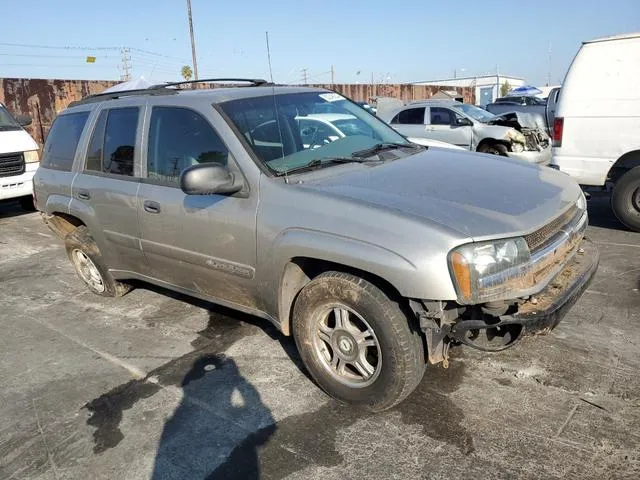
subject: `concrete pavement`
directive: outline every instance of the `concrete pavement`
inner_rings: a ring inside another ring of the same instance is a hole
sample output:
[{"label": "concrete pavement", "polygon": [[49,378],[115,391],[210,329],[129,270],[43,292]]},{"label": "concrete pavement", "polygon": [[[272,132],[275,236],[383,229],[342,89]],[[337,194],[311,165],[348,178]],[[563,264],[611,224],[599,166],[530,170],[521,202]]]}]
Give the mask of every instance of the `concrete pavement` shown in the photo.
[{"label": "concrete pavement", "polygon": [[0,479],[79,479],[262,478],[266,479],[447,478],[640,478],[640,234],[626,231],[613,217],[605,198],[593,198],[589,204],[591,223],[588,233],[601,250],[601,265],[594,283],[551,335],[527,339],[506,352],[490,355],[467,348],[456,348],[449,369],[429,367],[421,385],[404,403],[390,411],[375,415],[330,400],[306,377],[291,339],[281,336],[266,322],[143,284],[121,299],[103,299],[86,290],[74,273],[61,244],[34,213],[23,214],[16,204],[0,205]]}]

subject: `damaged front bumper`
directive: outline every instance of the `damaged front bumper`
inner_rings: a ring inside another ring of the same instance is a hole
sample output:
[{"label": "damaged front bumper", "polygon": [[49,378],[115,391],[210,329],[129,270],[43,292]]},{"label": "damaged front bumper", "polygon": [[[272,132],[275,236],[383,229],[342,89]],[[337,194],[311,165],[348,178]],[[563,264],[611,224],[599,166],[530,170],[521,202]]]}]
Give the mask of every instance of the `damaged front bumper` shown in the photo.
[{"label": "damaged front bumper", "polygon": [[448,367],[448,352],[451,344],[460,343],[486,352],[497,352],[511,347],[524,336],[536,334],[545,334],[554,329],[588,287],[598,268],[599,256],[597,248],[588,239],[583,239],[576,247],[573,255],[542,290],[529,297],[499,304],[488,304],[464,307],[458,304],[435,302],[409,302],[420,322],[427,344],[428,362],[434,364],[442,362],[444,367]]},{"label": "damaged front bumper", "polygon": [[507,152],[507,157],[514,158],[519,160],[541,165],[548,165],[551,160],[551,148],[550,146],[540,151]]},{"label": "damaged front bumper", "polygon": [[[452,325],[449,333],[450,337],[470,346],[488,351],[498,351],[508,348],[525,335],[549,333],[558,324],[587,288],[596,272],[599,261],[598,249],[589,241],[585,239],[581,243],[575,255],[543,290],[520,304],[515,312],[492,317],[486,314],[483,319],[461,319]],[[482,330],[486,335],[485,340],[498,340],[498,345],[488,346],[483,342],[479,342]]]}]

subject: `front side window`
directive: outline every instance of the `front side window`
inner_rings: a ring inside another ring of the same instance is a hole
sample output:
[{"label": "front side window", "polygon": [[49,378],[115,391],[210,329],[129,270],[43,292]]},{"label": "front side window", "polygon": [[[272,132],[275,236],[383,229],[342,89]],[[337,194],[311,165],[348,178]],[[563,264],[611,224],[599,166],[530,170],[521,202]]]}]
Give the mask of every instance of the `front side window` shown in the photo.
[{"label": "front side window", "polygon": [[[366,150],[378,145],[398,144],[402,147],[413,148],[411,143],[385,123],[359,106],[336,93],[313,91],[310,92],[291,93],[236,99],[219,104],[230,121],[247,143],[257,160],[277,175],[313,163],[331,164],[327,160],[357,160],[361,151]],[[399,152],[399,157],[407,154]],[[421,112],[424,118],[424,107]]]},{"label": "front side window", "polygon": [[78,113],[66,114],[57,117],[50,130],[44,147],[42,160],[41,164],[43,167],[67,171],[71,170],[78,144],[90,112],[80,112]]},{"label": "front side window", "polygon": [[101,112],[93,132],[87,155],[86,170],[119,175],[134,176],[134,164],[136,137],[139,112],[138,106],[105,110]]},{"label": "front side window", "polygon": [[430,125],[444,125],[448,126],[452,125],[452,113],[449,109],[440,107],[430,107]]},{"label": "front side window", "polygon": [[[150,124],[147,160],[147,178],[177,186],[181,172],[190,166],[213,162],[227,166],[229,151],[211,125],[198,113],[190,109],[177,107],[153,107]],[[263,135],[267,135],[268,131],[273,128],[265,124]]]}]

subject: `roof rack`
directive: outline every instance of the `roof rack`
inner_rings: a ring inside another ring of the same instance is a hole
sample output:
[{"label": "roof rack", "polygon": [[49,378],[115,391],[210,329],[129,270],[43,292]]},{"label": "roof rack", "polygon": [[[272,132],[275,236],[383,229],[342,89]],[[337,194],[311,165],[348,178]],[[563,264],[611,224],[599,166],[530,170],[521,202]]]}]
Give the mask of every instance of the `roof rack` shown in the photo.
[{"label": "roof rack", "polygon": [[171,95],[176,94],[181,90],[170,87],[186,84],[205,83],[240,82],[249,83],[249,86],[265,86],[271,84],[265,80],[261,79],[227,78],[213,78],[207,79],[185,81],[159,84],[142,89],[127,90],[89,95],[80,100],[69,103],[69,107],[98,102],[130,96],[147,95]]},{"label": "roof rack", "polygon": [[233,78],[208,78],[210,79],[187,80],[178,82],[166,83],[155,85],[148,87],[149,90],[155,90],[175,86],[188,84],[205,83],[239,82],[248,83],[252,86],[259,86],[272,85],[264,79]]},{"label": "roof rack", "polygon": [[126,90],[113,92],[109,92],[90,95],[85,97],[80,100],[72,102],[68,105],[71,107],[85,104],[101,102],[101,101],[121,98],[123,97],[143,95],[170,95],[179,93],[174,89],[159,89],[151,91],[148,89],[135,89],[133,90]]}]

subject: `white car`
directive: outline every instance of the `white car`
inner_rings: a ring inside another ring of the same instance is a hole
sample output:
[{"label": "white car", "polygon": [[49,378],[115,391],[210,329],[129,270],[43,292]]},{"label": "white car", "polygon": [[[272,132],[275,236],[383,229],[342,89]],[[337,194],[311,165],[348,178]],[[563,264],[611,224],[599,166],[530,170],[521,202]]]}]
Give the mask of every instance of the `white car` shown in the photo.
[{"label": "white car", "polygon": [[[321,113],[295,117],[299,125],[302,139],[305,148],[309,148],[309,144],[312,143],[312,147],[319,146],[344,137],[348,136],[361,134],[370,135],[370,128],[363,122],[353,115],[338,113]],[[454,149],[461,149],[461,148],[445,142],[417,137],[407,137],[409,141],[420,145],[434,147]]]},{"label": "white car", "polygon": [[442,141],[473,151],[515,158],[533,163],[546,165],[550,161],[551,155],[550,139],[544,128],[536,124],[535,120],[529,115],[512,112],[497,116],[475,106],[451,100],[422,100],[405,104],[396,100],[399,105],[395,106],[389,101],[390,108],[384,108],[379,105],[377,115],[400,133],[408,137]]},{"label": "white car", "polygon": [[640,231],[640,81],[640,33],[597,39],[583,43],[568,71],[561,90],[553,128],[553,143],[552,164],[575,179],[580,185],[612,188],[611,202],[613,211],[621,222],[633,230]]},{"label": "white car", "polygon": [[17,120],[8,112],[4,105],[0,103],[0,200],[19,199],[22,206],[26,209],[33,209],[33,186],[32,179],[39,165],[38,146],[31,136],[24,130],[23,126],[28,124],[32,121],[27,117],[21,117]]}]

